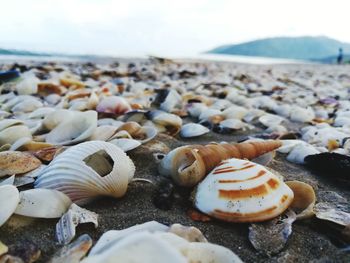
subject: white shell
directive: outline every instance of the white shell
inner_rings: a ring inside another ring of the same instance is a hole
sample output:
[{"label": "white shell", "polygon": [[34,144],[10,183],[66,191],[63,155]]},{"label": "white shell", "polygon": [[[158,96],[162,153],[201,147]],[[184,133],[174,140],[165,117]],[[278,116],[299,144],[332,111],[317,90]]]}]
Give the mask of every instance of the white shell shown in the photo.
[{"label": "white shell", "polygon": [[292,121],[301,122],[308,122],[312,121],[315,117],[315,114],[311,107],[305,108],[307,109],[296,106],[295,106],[293,107],[292,108],[290,118]]},{"label": "white shell", "polygon": [[259,122],[263,124],[264,126],[269,127],[273,126],[280,125],[284,119],[284,118],[281,117],[276,115],[271,114],[268,114],[264,115],[259,118]]},{"label": "white shell", "polygon": [[65,194],[55,190],[47,189],[32,189],[20,192],[20,200],[18,205],[15,211],[15,214],[31,217],[40,218],[58,218],[62,216],[68,209],[71,204],[71,201]]},{"label": "white shell", "polygon": [[180,132],[180,136],[184,138],[190,138],[200,136],[209,132],[210,130],[206,127],[200,124],[193,123],[190,123],[183,125]]},{"label": "white shell", "polygon": [[[35,183],[35,187],[40,188],[47,188],[56,189],[65,193],[71,198],[73,202],[79,203],[83,203],[92,198],[102,195],[108,195],[116,197],[120,197],[125,194],[129,182],[133,178],[135,170],[135,166],[129,157],[118,147],[110,143],[99,141],[88,141],[71,147],[56,157],[43,171],[38,177]],[[113,166],[106,157],[106,153],[114,161]]]},{"label": "white shell", "polygon": [[60,145],[67,145],[72,144],[86,140],[92,135],[94,131],[97,127],[97,111],[87,111],[85,112],[76,112],[73,117],[67,119],[67,120],[63,121],[52,130],[46,137],[46,142],[53,144]]},{"label": "white shell", "polygon": [[306,156],[321,153],[315,147],[309,144],[298,144],[300,145],[296,145],[290,152],[287,157],[287,160],[294,163],[302,164],[304,163],[304,159]]},{"label": "white shell", "polygon": [[226,129],[235,130],[244,129],[248,127],[249,126],[240,120],[238,119],[227,119],[220,122],[220,126],[222,129]]},{"label": "white shell", "polygon": [[160,104],[160,109],[166,111],[166,112],[170,112],[177,108],[181,108],[182,104],[182,98],[175,89],[171,89],[163,103]]},{"label": "white shell", "polygon": [[13,125],[15,126],[11,126],[5,129],[0,132],[0,145],[7,144],[12,144],[18,140],[19,139],[25,137],[32,138],[32,135],[28,127],[23,125]]},{"label": "white shell", "polygon": [[222,162],[222,164],[216,167],[198,186],[195,193],[195,206],[202,212],[212,216],[226,221],[239,222],[255,222],[267,220],[275,217],[283,212],[293,200],[293,192],[287,185],[276,176],[262,166],[246,160],[232,158]]},{"label": "white shell", "polygon": [[117,146],[123,150],[125,152],[132,150],[140,146],[142,144],[137,140],[125,138],[121,138],[119,139],[114,139],[108,142],[113,144]]},{"label": "white shell", "polygon": [[0,187],[0,208],[1,206],[0,213],[0,227],[4,224],[13,213],[15,211],[19,201],[19,193],[16,187],[12,185],[3,185],[1,186]]}]

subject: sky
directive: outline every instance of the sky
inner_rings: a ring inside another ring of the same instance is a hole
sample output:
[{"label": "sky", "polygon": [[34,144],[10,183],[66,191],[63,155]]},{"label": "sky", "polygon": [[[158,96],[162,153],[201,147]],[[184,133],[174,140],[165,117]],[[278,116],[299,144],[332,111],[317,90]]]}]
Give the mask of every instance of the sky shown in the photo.
[{"label": "sky", "polygon": [[124,56],[162,55],[173,56],[191,56],[225,44],[233,44],[265,37],[284,36],[324,35],[346,42],[350,42],[350,1],[345,0],[165,0],[0,0],[0,48],[5,48],[76,54],[90,54]]}]

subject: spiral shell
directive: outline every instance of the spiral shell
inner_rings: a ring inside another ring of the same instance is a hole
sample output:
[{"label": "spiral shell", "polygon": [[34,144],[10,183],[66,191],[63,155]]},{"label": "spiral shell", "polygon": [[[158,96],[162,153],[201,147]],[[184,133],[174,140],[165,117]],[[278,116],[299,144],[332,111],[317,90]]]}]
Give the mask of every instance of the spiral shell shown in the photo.
[{"label": "spiral shell", "polygon": [[236,222],[255,222],[264,221],[276,217],[285,211],[292,202],[294,197],[293,191],[282,181],[275,175],[260,165],[249,161],[232,158],[224,161],[211,172],[198,186],[195,192],[194,199],[195,206],[202,212],[211,216],[225,221]]},{"label": "spiral shell", "polygon": [[280,141],[263,141],[261,142],[254,142],[234,144],[209,144],[205,146],[201,145],[195,145],[183,146],[175,149],[170,152],[166,156],[161,162],[159,168],[160,173],[166,176],[171,176],[177,184],[190,187],[195,185],[200,181],[215,167],[222,161],[229,158],[252,159],[276,149],[281,145]]},{"label": "spiral shell", "polygon": [[67,195],[74,202],[78,204],[85,203],[96,196],[105,195],[116,197],[120,197],[124,195],[127,189],[128,183],[133,177],[135,170],[134,164],[128,156],[119,148],[113,144],[101,141],[88,141],[72,147],[68,149],[56,157],[39,175],[35,183],[35,188],[46,188],[59,190]]}]

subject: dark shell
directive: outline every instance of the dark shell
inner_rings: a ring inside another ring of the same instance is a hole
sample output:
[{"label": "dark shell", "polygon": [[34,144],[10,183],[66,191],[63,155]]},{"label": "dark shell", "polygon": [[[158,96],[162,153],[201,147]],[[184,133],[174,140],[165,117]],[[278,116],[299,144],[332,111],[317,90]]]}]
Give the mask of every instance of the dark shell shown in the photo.
[{"label": "dark shell", "polygon": [[307,167],[321,175],[327,176],[332,179],[348,183],[350,183],[350,157],[341,154],[325,152],[323,153],[312,155],[305,157],[305,162]]},{"label": "dark shell", "polygon": [[13,80],[19,77],[20,74],[19,73],[17,70],[10,70],[12,71],[0,72],[0,84]]}]

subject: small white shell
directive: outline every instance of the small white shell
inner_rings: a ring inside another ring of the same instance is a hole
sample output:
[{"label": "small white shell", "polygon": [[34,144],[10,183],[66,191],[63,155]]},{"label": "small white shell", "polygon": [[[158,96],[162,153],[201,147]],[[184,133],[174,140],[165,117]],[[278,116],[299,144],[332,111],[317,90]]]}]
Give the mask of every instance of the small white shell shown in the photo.
[{"label": "small white shell", "polygon": [[0,213],[0,227],[3,225],[14,212],[15,211],[19,201],[19,193],[16,187],[12,185],[3,185],[1,186],[0,187],[0,208],[1,206]]},{"label": "small white shell", "polygon": [[237,130],[241,129],[245,129],[249,126],[240,120],[238,119],[227,119],[222,121],[221,121],[219,125],[222,129]]},{"label": "small white shell", "polygon": [[32,135],[28,127],[23,125],[13,125],[15,126],[11,126],[5,129],[0,132],[0,145],[7,144],[11,144],[15,143],[18,139],[25,137],[32,138]]},{"label": "small white shell", "polygon": [[123,150],[125,152],[132,150],[140,146],[142,144],[137,140],[125,138],[121,138],[119,139],[114,139],[108,142],[113,144],[117,146]]},{"label": "small white shell", "polygon": [[264,115],[259,118],[259,122],[263,124],[264,126],[269,127],[273,126],[280,125],[284,119],[284,118],[281,117],[276,115],[271,114],[268,114]]},{"label": "small white shell", "polygon": [[321,153],[315,147],[309,144],[298,144],[300,145],[296,145],[290,152],[287,157],[287,160],[291,162],[299,164],[303,164],[304,163],[304,159],[306,156]]},{"label": "small white shell", "polygon": [[206,127],[200,124],[193,123],[190,123],[183,125],[180,132],[180,136],[184,138],[190,138],[200,136],[209,132],[210,130]]},{"label": "small white shell", "polygon": [[244,160],[232,158],[222,162],[222,164],[216,167],[198,186],[195,193],[195,206],[202,212],[222,220],[234,222],[257,222],[267,220],[277,216],[287,209],[293,199],[293,192],[288,186],[275,175],[260,165]]},{"label": "small white shell", "polygon": [[315,117],[315,114],[311,107],[306,108],[302,108],[297,106],[293,106],[295,107],[292,107],[290,118],[292,121],[301,122],[308,122],[312,121]]},{"label": "small white shell", "polygon": [[40,218],[58,218],[62,216],[68,209],[71,204],[71,200],[63,193],[55,190],[45,189],[32,189],[20,192],[20,200],[18,205],[15,211],[15,214],[31,217]]},{"label": "small white shell", "polygon": [[[35,183],[35,187],[40,188],[45,188],[56,189],[65,193],[70,197],[72,201],[78,204],[84,203],[95,197],[102,195],[107,195],[117,197],[123,196],[126,192],[129,181],[133,178],[135,170],[135,166],[129,157],[118,147],[110,143],[99,141],[88,141],[71,147],[56,157],[41,173]],[[109,160],[112,159],[113,163]]]},{"label": "small white shell", "polygon": [[83,141],[88,139],[93,133],[97,126],[97,112],[93,111],[87,111],[85,112],[75,112],[74,116],[56,126],[51,132],[46,135],[46,142],[57,145],[68,145]]}]

